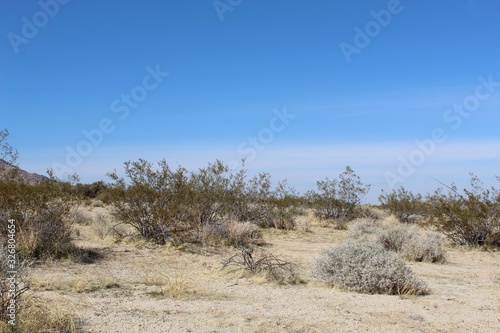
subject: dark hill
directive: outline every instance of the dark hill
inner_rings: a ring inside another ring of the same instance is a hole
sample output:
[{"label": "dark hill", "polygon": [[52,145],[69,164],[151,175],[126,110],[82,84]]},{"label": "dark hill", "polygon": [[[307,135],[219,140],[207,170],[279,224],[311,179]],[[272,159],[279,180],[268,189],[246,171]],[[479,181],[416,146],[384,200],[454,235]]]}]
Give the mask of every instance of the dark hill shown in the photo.
[{"label": "dark hill", "polygon": [[28,172],[16,166],[9,163],[2,159],[0,159],[0,180],[6,180],[9,176],[14,175],[19,179],[23,180],[27,183],[34,184],[46,181],[50,181],[48,177],[34,173]]}]

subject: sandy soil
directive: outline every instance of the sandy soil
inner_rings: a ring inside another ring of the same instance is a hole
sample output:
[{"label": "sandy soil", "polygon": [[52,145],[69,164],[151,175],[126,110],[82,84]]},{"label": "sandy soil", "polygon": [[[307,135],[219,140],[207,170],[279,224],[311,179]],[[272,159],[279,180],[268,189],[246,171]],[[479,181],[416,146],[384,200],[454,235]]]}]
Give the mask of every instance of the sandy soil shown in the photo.
[{"label": "sandy soil", "polygon": [[[431,295],[416,297],[406,297],[349,293],[327,287],[316,281],[309,272],[312,263],[322,250],[345,241],[348,232],[321,227],[311,222],[307,229],[303,226],[291,232],[265,231],[266,249],[279,257],[292,261],[298,265],[304,284],[281,286],[266,282],[261,278],[221,270],[221,262],[236,250],[221,248],[197,248],[181,250],[169,247],[152,248],[140,242],[116,243],[110,235],[103,239],[99,238],[99,224],[77,225],[80,235],[77,242],[80,246],[98,249],[105,257],[91,264],[78,264],[68,260],[43,263],[31,270],[32,292],[36,297],[73,312],[81,319],[82,332],[297,332],[500,332],[500,253],[447,246],[448,263],[443,264],[409,263],[413,270],[426,281],[431,289]],[[98,216],[101,224],[112,224],[105,208],[94,207],[85,212],[89,217]]]}]

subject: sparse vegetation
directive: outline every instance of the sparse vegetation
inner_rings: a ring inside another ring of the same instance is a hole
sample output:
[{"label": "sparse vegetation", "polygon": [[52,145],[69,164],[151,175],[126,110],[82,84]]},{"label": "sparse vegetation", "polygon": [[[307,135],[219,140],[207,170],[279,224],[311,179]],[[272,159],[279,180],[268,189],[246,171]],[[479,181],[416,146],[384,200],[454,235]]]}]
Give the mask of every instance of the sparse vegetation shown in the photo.
[{"label": "sparse vegetation", "polygon": [[313,270],[314,276],[324,283],[349,291],[373,294],[423,295],[428,293],[429,291],[425,283],[417,277],[414,274],[396,254],[386,250],[380,245],[373,243],[348,242],[342,245],[327,250],[316,260]]}]

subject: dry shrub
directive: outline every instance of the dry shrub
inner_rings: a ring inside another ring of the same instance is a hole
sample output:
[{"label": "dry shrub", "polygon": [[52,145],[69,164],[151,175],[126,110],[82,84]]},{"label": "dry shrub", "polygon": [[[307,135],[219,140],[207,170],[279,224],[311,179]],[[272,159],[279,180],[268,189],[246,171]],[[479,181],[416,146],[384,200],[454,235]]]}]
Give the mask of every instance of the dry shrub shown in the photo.
[{"label": "dry shrub", "polygon": [[369,243],[349,242],[337,247],[326,250],[316,261],[313,268],[313,275],[321,281],[333,286],[349,291],[372,294],[424,295],[428,293],[428,289],[425,283],[416,276],[408,266],[396,254],[386,250],[380,244]]},{"label": "dry shrub", "polygon": [[[26,280],[26,277],[28,269],[28,263],[25,261],[17,261],[12,268],[8,260],[11,259],[8,255],[12,255],[12,249],[4,246],[0,245],[0,305],[0,322],[7,322],[12,319],[11,315],[18,313],[22,294],[23,294],[29,289],[29,285]],[[15,274],[7,273],[10,271],[15,271]]]},{"label": "dry shrub", "polygon": [[435,263],[443,263],[445,260],[445,252],[443,249],[443,243],[441,235],[431,232],[421,233],[417,226],[405,224],[389,224],[385,226],[381,226],[374,222],[366,219],[362,219],[351,224],[349,230],[350,234],[350,238],[362,242],[369,242],[379,244],[386,250],[398,253],[405,259],[411,261],[421,261]]},{"label": "dry shrub", "polygon": [[254,244],[258,245],[263,243],[262,234],[258,226],[249,222],[245,222],[223,221],[223,222],[216,224],[205,225],[202,230],[201,238],[203,243],[209,245],[222,245],[238,247]]},{"label": "dry shrub", "polygon": [[441,263],[446,262],[445,253],[442,246],[443,242],[443,237],[439,234],[432,232],[427,232],[427,233],[410,238],[408,242],[405,243],[402,249],[402,257],[407,260],[420,262]]},{"label": "dry shrub", "polygon": [[264,276],[268,281],[280,284],[295,284],[303,282],[298,275],[296,265],[290,262],[278,258],[272,254],[262,249],[256,253],[253,248],[242,248],[240,252],[232,256],[223,262],[223,268],[230,266],[237,266],[236,270],[243,269],[253,274],[259,274]]},{"label": "dry shrub", "polygon": [[388,217],[388,213],[381,209],[372,206],[368,204],[364,204],[359,206],[358,206],[355,211],[355,215],[359,218],[366,218],[374,220],[382,220]]},{"label": "dry shrub", "polygon": [[367,218],[363,218],[352,222],[348,228],[349,232],[349,237],[355,240],[364,241],[375,240],[380,232],[381,228],[377,223],[372,220]]},{"label": "dry shrub", "polygon": [[380,230],[377,237],[379,243],[387,250],[395,252],[401,252],[407,243],[413,239],[419,237],[417,228],[401,224],[397,224],[395,225],[391,225],[385,228]]}]

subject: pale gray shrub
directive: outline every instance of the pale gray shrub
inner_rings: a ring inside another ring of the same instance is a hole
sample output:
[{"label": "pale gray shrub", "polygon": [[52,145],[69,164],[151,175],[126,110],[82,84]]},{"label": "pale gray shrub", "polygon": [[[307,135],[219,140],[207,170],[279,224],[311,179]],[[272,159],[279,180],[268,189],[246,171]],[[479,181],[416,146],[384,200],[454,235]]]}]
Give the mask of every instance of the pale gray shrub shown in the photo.
[{"label": "pale gray shrub", "polygon": [[443,242],[442,235],[435,233],[431,233],[421,234],[418,227],[414,225],[402,224],[389,225],[383,228],[379,226],[371,220],[365,219],[361,219],[351,224],[349,228],[350,238],[362,242],[367,242],[381,245],[386,250],[398,253],[406,260],[419,262],[421,261],[435,263],[441,263],[445,261],[445,252],[442,246]]},{"label": "pale gray shrub", "polygon": [[391,225],[384,229],[380,230],[377,236],[378,242],[387,250],[395,252],[402,252],[404,245],[408,243],[414,238],[418,238],[418,232],[417,228],[403,224],[398,224],[394,225]]},{"label": "pale gray shrub", "polygon": [[384,249],[381,245],[369,242],[365,243],[353,242],[349,242],[337,247],[331,248],[322,253],[313,266],[313,275],[321,281],[333,286],[349,291],[372,294],[395,294],[422,295],[428,293],[428,289],[425,283],[421,279],[417,277],[398,255]]},{"label": "pale gray shrub", "polygon": [[379,234],[382,229],[372,220],[367,218],[363,218],[352,222],[348,228],[349,232],[349,237],[355,240],[362,241],[375,241]]},{"label": "pale gray shrub", "polygon": [[440,234],[432,232],[427,233],[422,235],[417,235],[409,239],[409,241],[404,244],[402,251],[402,257],[407,260],[420,262],[441,263],[446,262],[445,256],[445,252],[442,246],[443,242],[443,238]]}]

